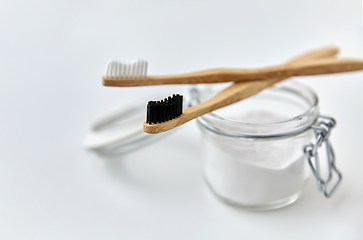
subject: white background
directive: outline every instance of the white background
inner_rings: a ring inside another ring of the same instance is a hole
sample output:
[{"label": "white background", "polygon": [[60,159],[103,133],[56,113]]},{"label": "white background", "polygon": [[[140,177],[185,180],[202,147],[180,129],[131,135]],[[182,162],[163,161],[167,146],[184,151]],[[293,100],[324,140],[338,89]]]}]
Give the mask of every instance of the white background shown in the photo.
[{"label": "white background", "polygon": [[101,78],[107,60],[143,57],[149,61],[149,74],[179,73],[214,67],[256,67],[278,64],[303,51],[326,45],[341,46],[343,56],[363,58],[361,0],[335,0],[177,1],[156,0],[152,1],[1,1],[0,7],[0,239],[363,239],[363,186],[362,168],[363,124],[362,103],[363,72],[314,77],[297,78],[315,89],[320,98],[322,112],[335,117],[338,123],[331,136],[337,159],[337,165],[344,174],[343,184],[334,196],[327,200],[317,190],[315,181],[311,178],[302,197],[288,208],[267,212],[248,212],[225,205],[214,198],[203,182],[199,148],[201,139],[195,122],[191,122],[164,140],[122,157],[107,160],[83,149],[82,142],[93,122],[105,114],[118,110],[145,95],[169,87],[109,88],[101,86]]}]

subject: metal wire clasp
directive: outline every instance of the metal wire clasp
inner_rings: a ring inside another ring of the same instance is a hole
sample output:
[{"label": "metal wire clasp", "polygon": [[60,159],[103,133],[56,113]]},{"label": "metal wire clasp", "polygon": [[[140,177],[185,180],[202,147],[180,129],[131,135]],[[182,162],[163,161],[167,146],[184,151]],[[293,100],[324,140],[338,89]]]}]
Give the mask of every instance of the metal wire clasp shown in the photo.
[{"label": "metal wire clasp", "polygon": [[[331,129],[335,126],[336,122],[333,118],[321,115],[318,117],[322,120],[315,125],[311,126],[314,131],[316,139],[315,144],[311,143],[304,145],[303,150],[305,154],[308,161],[310,167],[314,175],[318,182],[318,187],[320,191],[324,193],[327,198],[331,197],[338,187],[342,179],[342,175],[340,171],[336,169],[335,162],[335,158],[334,154],[329,138],[330,133]],[[321,174],[320,168],[320,164],[318,152],[318,148],[322,146],[323,143],[325,143],[327,153],[328,169],[328,177],[324,180]],[[337,177],[337,179],[329,191],[328,186],[331,182],[335,173]]]}]

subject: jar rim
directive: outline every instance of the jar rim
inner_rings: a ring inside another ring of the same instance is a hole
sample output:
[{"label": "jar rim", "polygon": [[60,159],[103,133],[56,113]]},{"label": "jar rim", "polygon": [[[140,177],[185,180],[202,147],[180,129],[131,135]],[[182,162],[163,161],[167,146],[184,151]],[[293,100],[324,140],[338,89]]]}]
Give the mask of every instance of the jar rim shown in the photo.
[{"label": "jar rim", "polygon": [[[281,120],[261,122],[250,122],[231,119],[221,116],[213,112],[203,115],[197,119],[199,124],[212,131],[218,134],[233,137],[256,138],[284,137],[298,134],[307,130],[317,119],[319,115],[319,100],[316,92],[306,85],[292,80],[276,84],[270,89],[276,89],[288,91],[302,98],[309,104],[309,108],[296,116],[286,118]],[[201,103],[200,94],[197,94],[196,102]],[[249,130],[248,129],[257,129],[262,130],[258,133]],[[273,131],[269,131],[273,128]],[[264,129],[269,129],[268,131]]]}]

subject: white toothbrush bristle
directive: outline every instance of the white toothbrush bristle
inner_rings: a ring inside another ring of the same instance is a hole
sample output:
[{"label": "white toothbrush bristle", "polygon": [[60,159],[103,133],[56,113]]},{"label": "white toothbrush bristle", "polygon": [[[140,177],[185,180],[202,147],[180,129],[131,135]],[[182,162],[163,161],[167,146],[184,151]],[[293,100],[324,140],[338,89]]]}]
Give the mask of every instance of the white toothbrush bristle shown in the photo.
[{"label": "white toothbrush bristle", "polygon": [[112,64],[109,64],[113,61],[109,60],[108,60],[105,71],[105,77],[109,77],[109,70],[111,66],[110,65]]},{"label": "white toothbrush bristle", "polygon": [[114,63],[113,61],[112,72],[112,77],[114,78],[118,77],[116,76],[117,70],[117,64],[119,64],[115,61]]},{"label": "white toothbrush bristle", "polygon": [[136,76],[135,76],[137,65],[136,67],[136,62],[133,62],[131,66],[132,66],[131,77],[132,78],[136,78]]},{"label": "white toothbrush bristle", "polygon": [[135,79],[142,78],[146,77],[147,71],[147,61],[140,59],[136,60],[133,60],[125,62],[113,61],[109,60],[107,64],[105,72],[105,76],[106,78],[119,79]]},{"label": "white toothbrush bristle", "polygon": [[118,63],[117,66],[117,78],[122,78],[120,77],[121,75],[121,70],[122,64]]}]

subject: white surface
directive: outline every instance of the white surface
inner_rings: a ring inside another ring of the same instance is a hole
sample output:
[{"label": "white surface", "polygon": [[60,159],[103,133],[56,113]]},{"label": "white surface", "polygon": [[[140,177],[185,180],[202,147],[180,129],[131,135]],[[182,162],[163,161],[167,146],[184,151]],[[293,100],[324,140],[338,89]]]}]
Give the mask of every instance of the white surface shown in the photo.
[{"label": "white surface", "polygon": [[141,57],[149,61],[149,74],[176,73],[214,67],[256,67],[279,63],[304,50],[329,44],[342,46],[342,55],[362,58],[361,0],[231,1],[156,1],[4,1],[0,2],[0,144],[0,239],[363,239],[363,179],[362,174],[363,116],[361,107],[363,83],[363,73],[338,74],[333,76],[299,78],[319,92],[322,112],[336,117],[338,124],[331,137],[335,148],[338,166],[344,174],[343,184],[332,199],[327,200],[317,191],[315,181],[310,181],[304,194],[295,204],[281,210],[261,213],[242,211],[222,204],[209,192],[202,180],[202,165],[199,155],[199,132],[193,122],[162,141],[123,157],[115,159],[103,159],[83,150],[82,141],[94,120],[125,105],[147,92],[171,87],[130,88],[126,89],[101,87],[101,77],[108,59],[127,59]]}]

